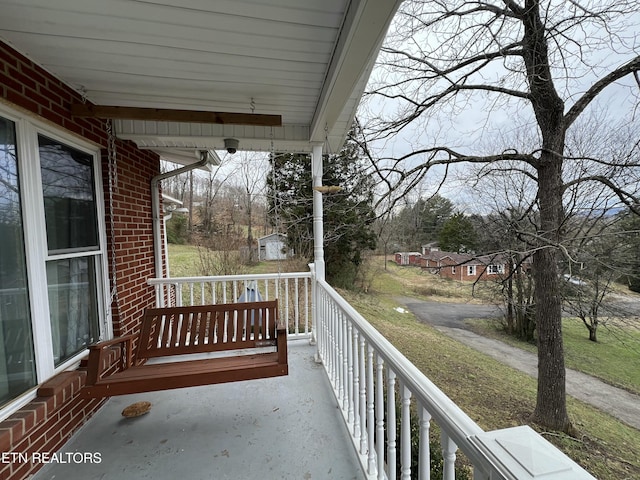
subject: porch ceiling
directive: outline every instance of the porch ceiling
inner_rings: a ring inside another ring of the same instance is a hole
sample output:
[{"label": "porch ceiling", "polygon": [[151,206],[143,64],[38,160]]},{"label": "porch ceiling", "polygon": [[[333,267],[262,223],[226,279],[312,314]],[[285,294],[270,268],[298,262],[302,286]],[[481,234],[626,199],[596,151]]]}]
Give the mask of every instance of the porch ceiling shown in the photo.
[{"label": "porch ceiling", "polygon": [[0,0],[0,37],[71,86],[85,92],[88,100],[99,105],[282,115],[282,126],[270,127],[130,120],[116,121],[118,136],[136,141],[140,147],[172,149],[223,149],[223,138],[238,137],[241,150],[270,150],[272,137],[277,151],[310,151],[312,143],[323,142],[327,136],[331,150],[339,149],[351,123],[381,42],[401,0],[79,0]]}]

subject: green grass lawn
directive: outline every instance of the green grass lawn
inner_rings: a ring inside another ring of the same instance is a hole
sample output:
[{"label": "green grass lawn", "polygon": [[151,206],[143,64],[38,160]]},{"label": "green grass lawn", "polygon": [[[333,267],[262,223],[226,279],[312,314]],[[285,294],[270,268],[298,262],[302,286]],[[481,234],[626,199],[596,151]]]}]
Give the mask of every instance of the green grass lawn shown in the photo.
[{"label": "green grass lawn", "polygon": [[199,271],[198,265],[199,263],[198,250],[196,246],[188,245],[183,245],[169,244],[169,255],[170,273],[172,277],[197,276]]},{"label": "green grass lawn", "polygon": [[608,326],[600,326],[598,332],[598,342],[589,341],[587,330],[579,319],[565,319],[563,323],[563,337],[566,347],[565,359],[568,366],[600,378],[611,384],[625,388],[640,395],[640,325]]},{"label": "green grass lawn", "polygon": [[[633,325],[622,327],[599,327],[598,342],[588,341],[588,332],[580,320],[573,318],[565,318],[563,322],[563,336],[565,351],[565,363],[567,367],[595,376],[612,385],[620,387],[640,395],[640,329]],[[468,325],[477,333],[495,338],[515,346],[536,353],[536,346],[530,343],[520,341],[506,334],[500,322],[489,320],[476,320],[467,321]]]},{"label": "green grass lawn", "polygon": [[[172,277],[195,276],[203,276],[200,259],[200,252],[197,246],[189,245],[181,245],[169,244],[169,254],[170,272]],[[272,261],[260,262],[250,265],[242,265],[242,270],[236,273],[254,273],[258,274],[267,273],[308,271],[308,267],[306,263],[295,260],[284,260],[282,261]]]}]

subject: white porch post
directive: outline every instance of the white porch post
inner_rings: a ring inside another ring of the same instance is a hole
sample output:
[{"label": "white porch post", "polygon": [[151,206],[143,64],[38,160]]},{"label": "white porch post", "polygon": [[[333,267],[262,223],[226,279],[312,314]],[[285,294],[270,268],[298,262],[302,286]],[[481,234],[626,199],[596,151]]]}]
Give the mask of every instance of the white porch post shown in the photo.
[{"label": "white porch post", "polygon": [[[314,247],[313,290],[314,294],[313,303],[313,323],[311,343],[316,343],[316,348],[315,361],[321,363],[320,345],[318,327],[322,322],[321,316],[324,310],[318,306],[318,289],[316,283],[318,279],[325,280],[325,274],[324,250],[323,245],[324,241],[323,216],[323,201],[321,192],[314,190],[313,191],[313,215]],[[312,177],[312,187],[318,187],[322,186],[323,160],[322,155],[322,144],[315,144],[312,149],[311,163]]]},{"label": "white porch post", "polygon": [[[314,261],[316,272],[316,279],[325,280],[325,266],[323,242],[324,233],[323,226],[323,203],[322,194],[314,189],[313,192],[313,217],[314,239]],[[323,159],[322,154],[323,147],[322,144],[313,145],[311,161],[312,161],[312,187],[318,187],[322,186]]]}]

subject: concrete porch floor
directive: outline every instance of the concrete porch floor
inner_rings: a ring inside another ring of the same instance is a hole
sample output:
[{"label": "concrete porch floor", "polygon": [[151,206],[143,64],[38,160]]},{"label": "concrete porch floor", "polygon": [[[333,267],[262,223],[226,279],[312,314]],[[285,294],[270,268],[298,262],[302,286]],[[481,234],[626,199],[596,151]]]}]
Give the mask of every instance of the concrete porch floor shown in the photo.
[{"label": "concrete porch floor", "polygon": [[[289,376],[283,377],[117,397],[113,397],[65,446],[63,452],[99,453],[101,463],[47,464],[33,479],[152,479],[156,480],[245,479],[363,479],[364,475],[322,366],[315,364],[313,358],[314,349],[305,341],[289,341]],[[142,399],[153,403],[150,413],[134,419],[125,419],[120,415],[124,407]]]}]

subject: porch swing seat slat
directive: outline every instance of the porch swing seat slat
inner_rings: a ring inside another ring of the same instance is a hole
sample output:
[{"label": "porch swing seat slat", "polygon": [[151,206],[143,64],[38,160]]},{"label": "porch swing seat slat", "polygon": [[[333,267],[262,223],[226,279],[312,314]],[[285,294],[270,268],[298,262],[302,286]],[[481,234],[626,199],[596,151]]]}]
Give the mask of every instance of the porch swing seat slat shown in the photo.
[{"label": "porch swing seat slat", "polygon": [[[101,342],[90,346],[86,383],[79,394],[84,398],[99,398],[110,396],[274,377],[288,374],[286,326],[279,321],[277,313],[277,300],[269,301],[146,309],[139,333]],[[109,350],[122,344],[120,371],[112,372],[108,365]]]}]

